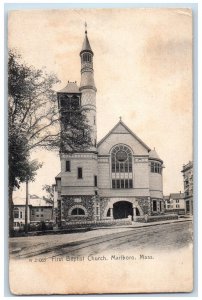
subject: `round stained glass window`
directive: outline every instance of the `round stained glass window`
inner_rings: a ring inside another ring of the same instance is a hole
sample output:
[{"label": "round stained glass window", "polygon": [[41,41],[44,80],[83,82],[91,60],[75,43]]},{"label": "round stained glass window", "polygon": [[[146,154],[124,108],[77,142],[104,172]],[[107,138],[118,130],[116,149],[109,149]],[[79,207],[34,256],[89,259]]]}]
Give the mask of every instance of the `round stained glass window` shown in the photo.
[{"label": "round stained glass window", "polygon": [[124,151],[120,150],[116,153],[116,157],[117,161],[122,162],[126,161],[127,159],[127,153]]}]

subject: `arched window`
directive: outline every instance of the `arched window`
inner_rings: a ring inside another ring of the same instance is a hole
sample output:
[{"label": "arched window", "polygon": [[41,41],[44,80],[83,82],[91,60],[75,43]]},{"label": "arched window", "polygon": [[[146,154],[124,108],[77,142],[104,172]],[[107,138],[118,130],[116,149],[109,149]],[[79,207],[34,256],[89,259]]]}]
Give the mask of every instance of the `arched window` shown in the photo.
[{"label": "arched window", "polygon": [[133,188],[132,164],[132,155],[131,151],[127,146],[123,145],[118,145],[112,150],[111,157],[111,162],[112,182],[112,188],[119,188],[123,189],[124,188]]},{"label": "arched window", "polygon": [[89,54],[89,62],[93,61],[92,60],[92,56],[93,55]]},{"label": "arched window", "polygon": [[71,213],[71,215],[75,215],[80,216],[81,215],[85,215],[85,213],[83,209],[79,208],[74,208]]},{"label": "arched window", "polygon": [[92,57],[90,53],[84,53],[82,59],[83,57],[83,62],[91,62],[92,61]]}]

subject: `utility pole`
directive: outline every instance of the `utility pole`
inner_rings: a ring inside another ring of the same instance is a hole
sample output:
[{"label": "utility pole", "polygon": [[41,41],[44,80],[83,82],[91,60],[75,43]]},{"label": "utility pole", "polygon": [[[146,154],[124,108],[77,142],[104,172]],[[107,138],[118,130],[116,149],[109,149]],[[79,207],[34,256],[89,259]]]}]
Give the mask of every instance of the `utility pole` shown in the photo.
[{"label": "utility pole", "polygon": [[26,179],[26,197],[25,212],[25,233],[29,232],[28,231],[28,176]]}]

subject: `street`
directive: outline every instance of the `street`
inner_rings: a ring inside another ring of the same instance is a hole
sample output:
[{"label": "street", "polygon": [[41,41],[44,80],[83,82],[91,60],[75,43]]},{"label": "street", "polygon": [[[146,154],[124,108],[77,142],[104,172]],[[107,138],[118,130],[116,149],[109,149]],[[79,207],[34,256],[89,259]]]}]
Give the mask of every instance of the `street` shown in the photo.
[{"label": "street", "polygon": [[131,250],[144,251],[149,249],[153,251],[167,251],[180,249],[189,245],[192,241],[192,222],[188,221],[183,222],[178,222],[167,224],[163,224],[152,226],[146,226],[138,228],[131,227],[98,229],[82,233],[36,236],[12,238],[10,240],[10,257],[14,259],[27,259],[35,257],[42,257],[49,258],[57,256],[65,256],[69,255],[74,256],[99,255],[106,253],[115,251],[121,253],[129,252]]}]

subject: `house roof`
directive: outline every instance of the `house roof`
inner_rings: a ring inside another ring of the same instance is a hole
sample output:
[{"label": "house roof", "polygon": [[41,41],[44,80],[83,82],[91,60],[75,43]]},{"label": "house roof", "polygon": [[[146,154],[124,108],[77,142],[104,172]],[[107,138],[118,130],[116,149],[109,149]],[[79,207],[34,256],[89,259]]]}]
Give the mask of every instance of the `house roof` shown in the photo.
[{"label": "house roof", "polygon": [[183,199],[184,197],[184,193],[171,193],[170,196],[170,198],[175,199]]},{"label": "house roof", "polygon": [[[38,206],[49,207],[53,205],[42,198],[37,197],[39,196],[33,195],[29,195],[28,204],[29,205],[34,206]],[[14,197],[13,201],[14,205],[25,205],[26,203],[26,198],[24,197]],[[31,197],[34,196],[33,198]]]},{"label": "house roof", "polygon": [[126,130],[129,133],[137,140],[140,141],[138,142],[149,151],[151,151],[151,150],[141,139],[126,126],[124,122],[120,119],[120,121],[109,131],[107,135],[106,135],[99,141],[97,146],[99,147],[107,138],[111,133],[112,135],[113,131],[115,131],[116,128],[121,124]]},{"label": "house roof", "polygon": [[185,165],[183,165],[183,170],[180,172],[186,172],[188,170],[193,168],[193,162],[192,161],[188,161],[190,162]]},{"label": "house roof", "polygon": [[65,88],[62,89],[57,92],[60,93],[80,93],[79,88],[80,87],[78,87],[76,82],[69,82],[69,80]]}]

